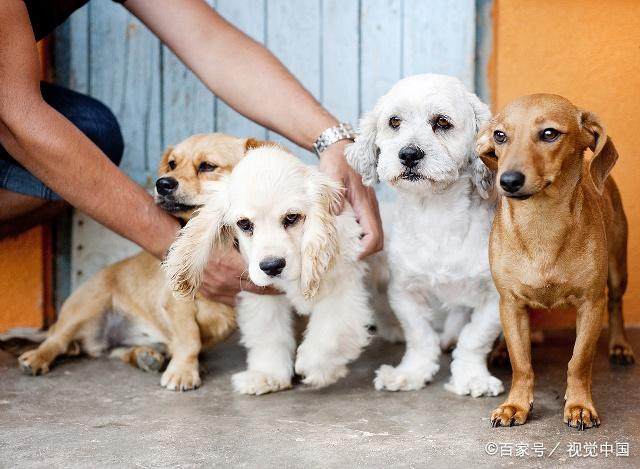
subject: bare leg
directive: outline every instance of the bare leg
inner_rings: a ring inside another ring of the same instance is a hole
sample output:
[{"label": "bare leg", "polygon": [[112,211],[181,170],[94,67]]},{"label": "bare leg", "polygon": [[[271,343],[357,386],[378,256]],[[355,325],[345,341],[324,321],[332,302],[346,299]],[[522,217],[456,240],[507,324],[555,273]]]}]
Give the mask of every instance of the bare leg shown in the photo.
[{"label": "bare leg", "polygon": [[491,419],[492,426],[506,426],[521,425],[525,423],[533,404],[534,375],[531,360],[530,326],[527,308],[524,304],[518,303],[510,299],[500,298],[500,316],[511,362],[512,372],[512,382],[510,391],[506,401],[492,412]]},{"label": "bare leg", "polygon": [[592,366],[605,308],[605,295],[602,291],[602,297],[595,301],[586,301],[577,308],[576,339],[572,357],[568,366],[567,389],[565,396],[564,420],[569,426],[583,430],[600,424],[600,420],[594,406],[591,394],[592,376]]}]

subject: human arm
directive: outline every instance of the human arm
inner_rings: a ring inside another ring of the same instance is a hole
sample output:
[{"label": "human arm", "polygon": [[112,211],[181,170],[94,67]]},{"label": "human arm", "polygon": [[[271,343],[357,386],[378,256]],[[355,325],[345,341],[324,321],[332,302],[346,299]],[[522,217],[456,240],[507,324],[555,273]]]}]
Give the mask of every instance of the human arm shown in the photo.
[{"label": "human arm", "polygon": [[[278,59],[260,44],[250,38],[229,23],[201,0],[177,0],[164,3],[160,9],[154,0],[128,0],[124,5],[140,19],[171,48],[182,61],[219,97],[237,111],[252,120],[284,136],[295,143],[309,150],[321,132],[339,123],[291,74]],[[382,229],[375,194],[372,189],[364,187],[359,175],[345,162],[343,141],[329,147],[321,156],[320,169],[346,184],[348,199],[351,203],[363,229],[363,257],[383,248]]]}]

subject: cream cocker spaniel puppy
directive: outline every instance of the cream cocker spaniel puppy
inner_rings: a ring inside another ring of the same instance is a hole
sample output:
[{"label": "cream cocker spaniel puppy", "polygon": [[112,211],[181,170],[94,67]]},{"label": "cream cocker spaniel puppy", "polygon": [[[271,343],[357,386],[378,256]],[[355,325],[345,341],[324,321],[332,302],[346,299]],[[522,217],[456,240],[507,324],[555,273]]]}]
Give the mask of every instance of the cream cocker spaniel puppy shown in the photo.
[{"label": "cream cocker spaniel puppy", "polygon": [[[237,392],[257,395],[289,388],[294,371],[304,377],[303,382],[314,387],[328,386],[347,374],[347,363],[357,358],[369,339],[367,325],[371,323],[371,313],[364,281],[365,271],[364,263],[358,260],[361,230],[349,205],[339,214],[340,185],[314,167],[305,165],[287,151],[275,146],[250,150],[228,177],[210,185],[210,196],[198,216],[188,222],[170,250],[165,263],[171,287],[184,296],[192,295],[199,288],[203,270],[213,248],[233,245],[235,238],[248,267],[248,277],[258,286],[274,286],[286,294],[275,296],[259,295],[243,292],[238,295],[237,318],[243,343],[248,350],[247,370],[233,376],[233,385]],[[292,308],[297,314],[310,316],[304,338],[297,350],[292,321]]]},{"label": "cream cocker spaniel puppy", "polygon": [[446,389],[461,395],[497,395],[503,391],[502,383],[489,373],[486,362],[487,355],[500,332],[498,296],[491,277],[488,255],[488,241],[493,213],[493,176],[474,153],[474,139],[481,125],[490,118],[489,109],[457,79],[442,75],[426,74],[409,77],[398,82],[361,121],[359,138],[347,150],[348,161],[362,176],[365,183],[371,185],[381,180],[387,182],[398,193],[392,229],[387,235],[388,243],[387,254],[390,270],[389,301],[402,326],[406,343],[406,352],[399,366],[384,365],[378,369],[374,384],[378,390],[418,390],[431,380],[439,368],[440,349],[447,349],[457,342],[451,366],[451,377]]}]

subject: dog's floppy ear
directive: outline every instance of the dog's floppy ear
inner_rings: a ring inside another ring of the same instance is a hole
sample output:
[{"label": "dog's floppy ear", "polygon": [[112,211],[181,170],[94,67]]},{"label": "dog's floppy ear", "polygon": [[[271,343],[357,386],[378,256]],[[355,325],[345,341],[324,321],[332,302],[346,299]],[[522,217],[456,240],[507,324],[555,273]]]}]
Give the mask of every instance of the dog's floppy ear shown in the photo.
[{"label": "dog's floppy ear", "polygon": [[308,187],[307,191],[311,202],[311,207],[306,215],[301,250],[302,261],[301,270],[301,288],[305,299],[313,298],[318,291],[323,276],[332,264],[339,251],[336,218],[340,210],[340,203],[343,188],[340,183],[314,169],[308,180]]},{"label": "dog's floppy ear", "polygon": [[355,170],[362,176],[362,180],[365,185],[371,186],[379,182],[377,171],[377,165],[379,153],[379,149],[375,143],[377,131],[377,117],[378,111],[374,110],[364,115],[359,124],[359,133],[353,144],[347,146],[345,152],[347,160],[351,167]]},{"label": "dog's floppy ear", "polygon": [[589,165],[589,170],[591,178],[599,194],[603,194],[605,181],[619,157],[611,138],[607,136],[606,130],[597,115],[588,111],[582,111],[580,120],[583,130],[586,134],[589,148],[593,151],[593,156]]},{"label": "dog's floppy ear", "polygon": [[230,228],[224,224],[226,205],[226,197],[224,193],[224,181],[219,181],[209,184],[208,191],[209,197],[205,204],[200,208],[195,217],[190,219],[180,232],[178,236],[170,248],[162,266],[166,273],[169,287],[180,297],[193,297],[201,285],[203,273],[212,250],[231,242],[233,238]]},{"label": "dog's floppy ear", "polygon": [[264,146],[272,145],[270,142],[259,140],[252,138],[247,138],[245,144],[245,153],[252,149],[258,148]]},{"label": "dog's floppy ear", "polygon": [[[471,152],[470,159],[470,172],[472,181],[481,197],[485,199],[490,199],[495,191],[495,171],[497,168],[487,165],[481,153],[478,152],[478,147],[476,144],[476,148]],[[479,133],[487,124],[491,118],[491,114],[488,106],[479,99],[474,93],[468,92],[467,95],[475,116],[475,131],[478,135],[478,142],[481,137]]]}]

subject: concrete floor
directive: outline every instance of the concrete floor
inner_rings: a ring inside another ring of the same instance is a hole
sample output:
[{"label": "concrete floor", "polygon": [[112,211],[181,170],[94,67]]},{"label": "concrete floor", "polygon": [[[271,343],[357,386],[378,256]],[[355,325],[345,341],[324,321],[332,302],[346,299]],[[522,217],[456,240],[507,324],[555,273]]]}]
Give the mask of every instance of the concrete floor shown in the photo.
[{"label": "concrete floor", "polygon": [[[147,374],[114,360],[68,359],[43,378],[22,376],[13,357],[0,351],[0,467],[143,467],[228,465],[235,467],[471,467],[568,467],[573,465],[607,467],[640,467],[640,416],[639,404],[640,375],[637,368],[620,369],[609,366],[603,340],[595,367],[594,397],[603,421],[602,427],[581,433],[561,423],[565,373],[573,339],[569,333],[550,337],[533,352],[537,376],[536,401],[533,419],[523,427],[490,429],[488,416],[503,397],[475,399],[453,395],[442,389],[448,375],[449,356],[442,357],[443,366],[434,383],[417,392],[399,393],[375,392],[371,383],[374,371],[380,363],[395,363],[401,358],[403,347],[374,341],[348,377],[332,387],[318,391],[298,387],[293,390],[259,397],[240,396],[231,392],[230,375],[243,368],[244,351],[234,340],[206,354],[202,361],[204,372],[203,386],[199,390],[181,394],[167,391],[159,387],[159,375]],[[611,443],[615,453],[606,458],[600,451],[595,459],[568,457],[567,444],[594,442],[599,446]],[[488,455],[493,443],[511,445],[514,456]],[[629,443],[630,458],[615,457],[616,442]],[[529,444],[529,457],[515,457],[515,443]],[[537,459],[532,451],[534,443],[545,444],[545,456]],[[640,329],[631,334],[636,351],[640,353]],[[507,381],[509,370],[498,370],[496,374]]]}]

